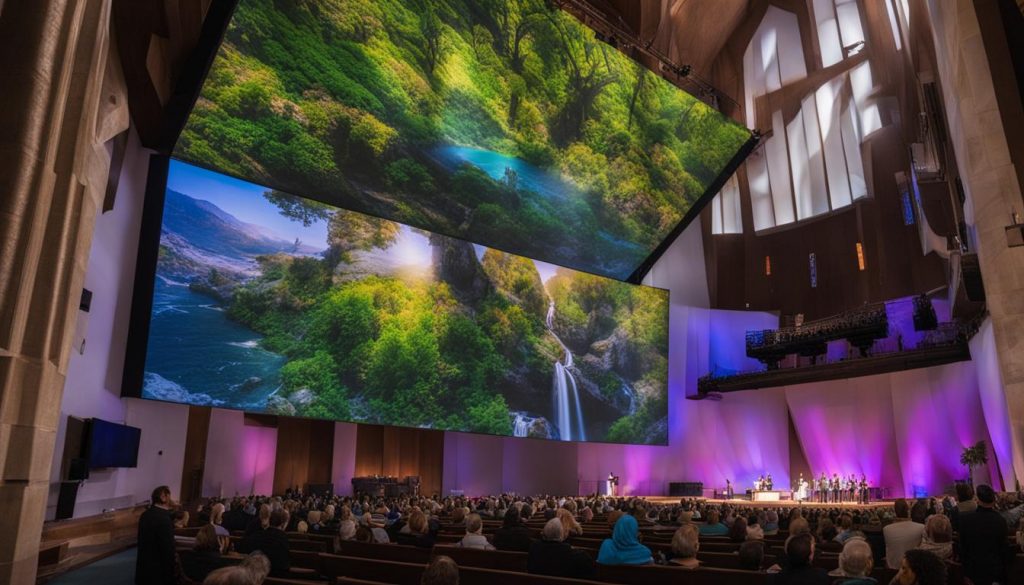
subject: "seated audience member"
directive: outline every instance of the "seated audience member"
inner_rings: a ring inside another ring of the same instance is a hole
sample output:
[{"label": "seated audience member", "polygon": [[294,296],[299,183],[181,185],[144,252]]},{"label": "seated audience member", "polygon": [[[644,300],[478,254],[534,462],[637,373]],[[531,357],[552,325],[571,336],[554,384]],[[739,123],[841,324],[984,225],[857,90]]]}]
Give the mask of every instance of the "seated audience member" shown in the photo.
[{"label": "seated audience member", "polygon": [[791,520],[789,526],[789,531],[790,535],[805,534],[811,534],[811,530],[807,519],[802,517],[798,517]]},{"label": "seated audience member", "polygon": [[465,522],[466,510],[461,507],[456,507],[452,512],[450,524],[456,526],[464,526]]},{"label": "seated audience member", "polygon": [[357,527],[353,540],[357,542],[374,543],[374,537],[373,533],[370,528],[366,526],[361,525]]},{"label": "seated audience member", "polygon": [[285,529],[288,525],[290,515],[283,508],[271,512],[267,528],[252,533],[243,538],[236,546],[237,551],[244,554],[259,550],[269,559],[271,567],[271,576],[280,577],[286,577],[290,570],[290,561],[288,539]]},{"label": "seated audience member", "polygon": [[786,566],[779,572],[773,575],[770,584],[775,585],[829,585],[830,580],[825,570],[812,565],[814,554],[814,538],[809,534],[806,533],[790,536],[785,543],[785,550]]},{"label": "seated audience member", "polygon": [[489,550],[493,550],[496,548],[489,543],[482,533],[482,519],[479,514],[472,513],[466,517],[466,534],[458,544],[459,547]]},{"label": "seated audience member", "polygon": [[248,535],[254,532],[267,529],[269,526],[271,511],[271,507],[265,503],[260,505],[257,515],[253,517],[245,529],[246,535]]},{"label": "seated audience member", "polygon": [[918,523],[924,525],[925,522],[930,512],[928,501],[924,499],[917,499],[911,508],[910,518],[912,522]]},{"label": "seated audience member", "polygon": [[594,515],[594,511],[588,506],[586,506],[581,510],[580,515],[584,523],[588,523],[593,521]]},{"label": "seated audience member", "polygon": [[382,544],[386,544],[391,542],[390,538],[384,527],[384,520],[375,519],[371,513],[367,512],[362,517],[362,524],[368,528],[372,533],[374,542]]},{"label": "seated audience member", "polygon": [[688,569],[697,569],[700,565],[697,556],[699,545],[698,529],[695,524],[689,523],[680,527],[674,534],[671,542],[672,556],[668,562],[670,566],[676,566]]},{"label": "seated audience member", "polygon": [[231,503],[228,511],[224,515],[222,526],[230,532],[235,531],[244,531],[251,518],[244,510],[247,503],[245,500],[236,500]]},{"label": "seated audience member", "polygon": [[738,552],[739,560],[739,569],[750,571],[760,571],[764,563],[764,556],[765,552],[764,541],[755,540],[747,541],[740,545]]},{"label": "seated audience member", "polygon": [[459,585],[459,569],[454,560],[447,556],[439,555],[433,558],[422,574],[420,582],[421,585]]},{"label": "seated audience member", "polygon": [[738,516],[733,522],[729,530],[728,536],[731,541],[739,543],[745,541],[748,537],[747,524],[747,520],[741,516]]},{"label": "seated audience member", "polygon": [[1005,519],[995,510],[996,494],[990,486],[982,484],[976,487],[977,508],[975,512],[962,514],[959,520],[959,533],[960,557],[963,567],[964,576],[970,579],[974,585],[989,585],[993,583],[1007,584],[1008,552],[1012,550],[1007,545],[1008,526]]},{"label": "seated audience member", "polygon": [[817,537],[817,541],[819,544],[823,543],[827,543],[835,540],[838,534],[838,532],[832,520],[828,518],[823,518],[818,521]]},{"label": "seated audience member", "polygon": [[904,553],[919,546],[924,534],[924,525],[910,521],[910,507],[906,499],[900,498],[894,502],[895,521],[883,527],[883,534],[886,550],[886,564],[891,569],[899,569]]},{"label": "seated audience member", "polygon": [[764,540],[764,533],[762,528],[759,523],[760,522],[759,518],[756,514],[752,514],[748,517],[746,540]]},{"label": "seated audience member", "polygon": [[953,551],[952,540],[952,526],[950,521],[946,516],[939,514],[935,514],[928,517],[925,524],[925,531],[920,545],[918,548],[932,552],[941,559],[946,560],[952,560]]},{"label": "seated audience member", "polygon": [[339,536],[341,540],[352,540],[355,538],[356,528],[356,524],[352,516],[351,509],[347,506],[342,506],[338,515]]},{"label": "seated audience member", "polygon": [[218,537],[227,538],[230,536],[229,530],[222,525],[224,516],[225,508],[224,504],[218,502],[211,507],[209,524],[213,526]]},{"label": "seated audience member", "polygon": [[495,531],[493,538],[493,544],[498,550],[528,552],[530,549],[531,535],[530,530],[520,523],[520,519],[519,510],[515,507],[511,507],[506,512],[503,519],[503,524],[501,528]]},{"label": "seated audience member", "polygon": [[221,543],[212,524],[207,524],[200,529],[196,536],[194,547],[190,554],[181,554],[182,569],[186,576],[194,581],[200,582],[204,580],[209,573],[228,564],[221,556]]},{"label": "seated audience member", "polygon": [[836,585],[875,585],[877,580],[869,576],[873,567],[873,558],[871,548],[867,541],[859,537],[851,537],[845,543],[843,549],[839,556],[839,565],[837,570],[828,574],[847,578],[838,582]]},{"label": "seated audience member", "polygon": [[397,544],[410,545],[422,548],[432,548],[435,540],[434,535],[430,532],[427,517],[422,511],[416,510],[410,514],[408,523],[409,533],[399,533],[397,536]]},{"label": "seated audience member", "polygon": [[[945,562],[929,551],[918,549],[909,549],[901,559],[899,570],[891,585],[947,585],[947,570]],[[975,581],[975,585],[980,584]]]},{"label": "seated audience member", "polygon": [[625,514],[620,510],[615,509],[607,513],[606,518],[606,522],[609,528],[613,529],[619,518],[620,518]]},{"label": "seated audience member", "polygon": [[766,521],[762,528],[764,535],[769,536],[778,534],[780,528],[779,525],[779,517],[777,511],[771,510],[766,513]]},{"label": "seated audience member", "polygon": [[639,526],[635,517],[631,515],[624,515],[615,523],[612,534],[612,538],[603,541],[599,550],[597,562],[602,564],[613,565],[640,565],[652,563],[653,559],[650,549],[640,543],[638,539]]},{"label": "seated audience member", "polygon": [[567,540],[574,536],[582,536],[583,530],[581,526],[575,519],[570,511],[564,508],[559,508],[556,513],[556,517],[562,522],[563,532],[563,540]]},{"label": "seated audience member", "polygon": [[256,552],[246,556],[239,565],[241,567],[249,571],[253,578],[255,583],[262,584],[269,574],[271,569],[270,561],[262,552]]},{"label": "seated audience member", "polygon": [[262,580],[258,581],[254,578],[253,573],[242,567],[237,565],[224,567],[213,571],[202,581],[202,585],[260,585]]},{"label": "seated audience member", "polygon": [[315,510],[310,510],[306,515],[307,532],[317,532],[321,529],[322,516],[322,512]]},{"label": "seated audience member", "polygon": [[699,527],[699,534],[702,536],[726,536],[729,532],[729,528],[720,522],[720,515],[718,510],[713,509],[708,512],[706,522]]},{"label": "seated audience member", "polygon": [[1018,525],[1018,529],[1016,533],[1016,541],[1018,545],[1022,552],[1024,552],[1024,518],[1022,518]]},{"label": "seated audience member", "polygon": [[585,578],[591,576],[593,572],[593,566],[589,557],[584,552],[574,549],[562,540],[563,528],[561,521],[557,518],[553,518],[546,523],[542,531],[542,538],[534,541],[530,544],[527,565],[529,573],[534,574],[576,578]]},{"label": "seated audience member", "polygon": [[843,514],[839,519],[839,530],[834,539],[836,542],[845,543],[853,534],[853,518],[848,514]]}]

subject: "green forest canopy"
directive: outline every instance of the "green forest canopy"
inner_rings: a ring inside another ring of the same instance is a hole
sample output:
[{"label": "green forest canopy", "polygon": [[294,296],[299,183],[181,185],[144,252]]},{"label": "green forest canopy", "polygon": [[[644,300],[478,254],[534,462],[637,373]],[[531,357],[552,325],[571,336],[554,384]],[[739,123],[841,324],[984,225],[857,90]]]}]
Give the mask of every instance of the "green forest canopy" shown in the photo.
[{"label": "green forest canopy", "polygon": [[[749,136],[748,131],[595,38],[592,30],[540,0],[242,0],[176,151],[190,161],[292,192],[316,197],[420,227],[623,279],[666,237]],[[474,168],[445,171],[430,153],[433,146],[446,144],[469,146],[516,157],[555,172],[576,187],[564,198],[539,197],[516,187],[515,180],[494,179]]]}]

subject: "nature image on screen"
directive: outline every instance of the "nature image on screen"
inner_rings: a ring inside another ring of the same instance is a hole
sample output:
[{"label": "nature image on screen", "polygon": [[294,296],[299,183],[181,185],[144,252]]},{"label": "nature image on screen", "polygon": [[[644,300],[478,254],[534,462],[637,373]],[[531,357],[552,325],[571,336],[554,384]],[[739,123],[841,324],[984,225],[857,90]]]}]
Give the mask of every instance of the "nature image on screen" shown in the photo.
[{"label": "nature image on screen", "polygon": [[667,444],[668,292],[562,268],[272,190],[173,160],[165,197],[142,397],[285,415],[567,440]]},{"label": "nature image on screen", "polygon": [[625,280],[679,223],[749,137],[749,131],[596,38],[593,30],[543,0],[241,0],[174,154],[182,160],[286,191],[530,257]]}]

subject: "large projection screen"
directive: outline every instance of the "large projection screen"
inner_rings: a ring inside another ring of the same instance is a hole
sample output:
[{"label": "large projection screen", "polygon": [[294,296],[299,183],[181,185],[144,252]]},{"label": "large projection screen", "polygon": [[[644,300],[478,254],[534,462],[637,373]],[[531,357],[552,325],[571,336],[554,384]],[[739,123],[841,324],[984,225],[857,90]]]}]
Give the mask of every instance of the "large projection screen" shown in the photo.
[{"label": "large projection screen", "polygon": [[667,445],[668,292],[560,267],[273,190],[181,162],[171,160],[163,203],[143,373],[127,393],[152,399],[284,415],[550,439]]},{"label": "large projection screen", "polygon": [[240,0],[174,153],[181,160],[263,185],[514,253],[622,280],[633,278],[660,245],[694,215],[751,135],[749,131],[595,37],[594,31],[544,0]]}]

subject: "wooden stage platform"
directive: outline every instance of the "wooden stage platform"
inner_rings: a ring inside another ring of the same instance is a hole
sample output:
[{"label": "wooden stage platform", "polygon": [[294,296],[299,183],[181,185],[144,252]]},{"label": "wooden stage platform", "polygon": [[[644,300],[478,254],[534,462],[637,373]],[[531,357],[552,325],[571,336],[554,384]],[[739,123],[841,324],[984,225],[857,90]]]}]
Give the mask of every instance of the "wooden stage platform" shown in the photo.
[{"label": "wooden stage platform", "polygon": [[711,504],[726,504],[734,506],[770,508],[792,508],[796,507],[817,508],[836,508],[853,510],[860,509],[873,509],[893,506],[893,500],[885,500],[873,501],[867,504],[847,503],[822,503],[807,501],[802,502],[791,500],[767,501],[753,501],[742,498],[736,498],[727,500],[706,498],[685,498],[670,496],[637,496],[656,504],[677,504],[682,499]]}]

